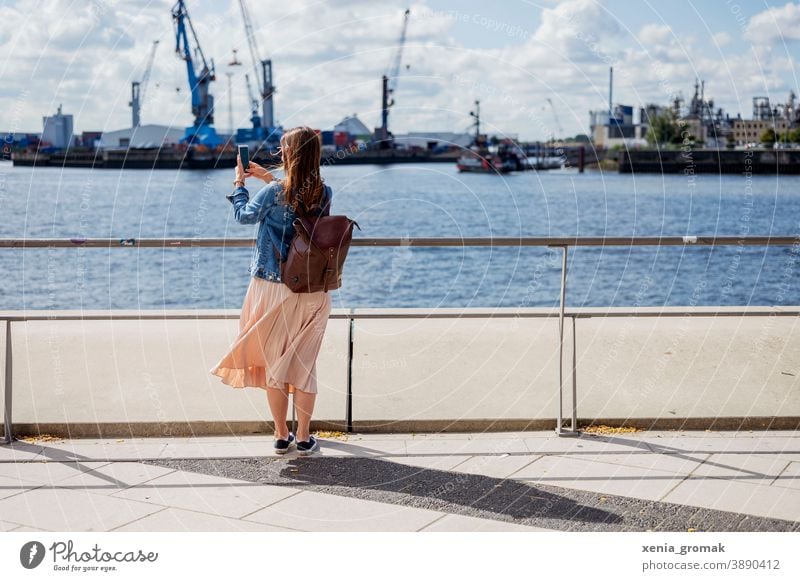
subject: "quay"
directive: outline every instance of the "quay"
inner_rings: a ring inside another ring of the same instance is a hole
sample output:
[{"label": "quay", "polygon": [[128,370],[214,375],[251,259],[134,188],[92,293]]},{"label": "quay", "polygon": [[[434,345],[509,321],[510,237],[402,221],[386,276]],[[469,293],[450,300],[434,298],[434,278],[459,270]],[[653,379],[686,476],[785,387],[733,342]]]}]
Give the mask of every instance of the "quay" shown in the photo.
[{"label": "quay", "polygon": [[725,150],[695,148],[686,150],[630,149],[617,151],[619,173],[699,174],[780,175],[800,175],[800,150],[777,149]]},{"label": "quay", "polygon": [[[566,304],[568,247],[599,245],[778,245],[798,247],[794,237],[702,237],[622,238],[412,239],[411,244],[446,246],[547,246],[563,249],[561,304],[553,309],[334,309],[318,360],[320,394],[312,428],[321,436],[322,452],[313,458],[273,457],[264,391],[253,388],[234,390],[207,372],[237,333],[237,310],[128,311],[2,311],[0,339],[5,445],[0,445],[0,526],[5,530],[212,531],[351,530],[424,531],[800,531],[800,325],[800,307],[570,308]],[[0,252],[46,247],[103,248],[248,246],[251,239],[48,240],[0,240]],[[409,244],[408,240],[363,238],[353,242],[364,247]]]}]

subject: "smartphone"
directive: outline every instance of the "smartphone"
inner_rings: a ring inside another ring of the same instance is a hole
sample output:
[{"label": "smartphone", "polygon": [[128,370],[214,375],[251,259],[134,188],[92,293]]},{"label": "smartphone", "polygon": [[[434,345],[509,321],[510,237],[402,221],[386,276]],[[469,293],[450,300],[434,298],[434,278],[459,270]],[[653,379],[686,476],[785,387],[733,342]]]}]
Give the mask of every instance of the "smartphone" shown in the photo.
[{"label": "smartphone", "polygon": [[245,172],[248,172],[248,168],[250,160],[249,159],[249,145],[238,145],[238,152],[241,159],[242,165]]}]

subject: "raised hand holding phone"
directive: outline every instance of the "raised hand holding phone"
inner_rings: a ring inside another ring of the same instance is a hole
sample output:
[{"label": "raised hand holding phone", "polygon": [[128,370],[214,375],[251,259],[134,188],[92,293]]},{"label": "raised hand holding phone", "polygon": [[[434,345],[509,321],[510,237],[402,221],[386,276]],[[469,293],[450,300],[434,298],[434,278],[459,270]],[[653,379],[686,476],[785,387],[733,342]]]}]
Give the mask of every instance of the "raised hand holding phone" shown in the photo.
[{"label": "raised hand holding phone", "polygon": [[267,183],[271,183],[274,179],[273,175],[265,168],[255,162],[250,161],[246,176],[250,177],[254,177],[262,180]]},{"label": "raised hand holding phone", "polygon": [[243,166],[241,157],[237,154],[237,160],[235,173],[234,186],[245,186],[245,178],[249,176],[245,171]]},{"label": "raised hand holding phone", "polygon": [[242,167],[245,168],[246,173],[248,168],[250,163],[249,154],[249,146],[245,145],[239,145],[238,148],[239,157],[241,158]]}]

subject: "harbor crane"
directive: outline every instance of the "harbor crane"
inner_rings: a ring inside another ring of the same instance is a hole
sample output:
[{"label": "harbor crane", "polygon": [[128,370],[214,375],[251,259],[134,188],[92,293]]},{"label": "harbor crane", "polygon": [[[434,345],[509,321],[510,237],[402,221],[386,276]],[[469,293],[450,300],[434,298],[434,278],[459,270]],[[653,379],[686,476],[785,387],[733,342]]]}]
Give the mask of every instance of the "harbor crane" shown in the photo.
[{"label": "harbor crane", "polygon": [[558,138],[563,138],[564,134],[564,131],[559,119],[556,108],[551,98],[546,99],[550,106],[552,111],[556,126],[559,132]]},{"label": "harbor crane", "polygon": [[[210,83],[216,79],[213,59],[207,62],[187,9],[184,0],[178,0],[172,9],[172,13],[176,44],[176,52],[186,63],[188,79],[191,95],[192,112],[194,116],[194,123],[192,127],[187,127],[182,143],[202,145],[212,148],[219,146],[221,141],[213,126],[214,121],[213,112],[213,96],[209,93]],[[196,71],[193,57],[193,52],[199,59],[199,67]],[[187,27],[192,36],[194,47],[190,42]]]},{"label": "harbor crane", "polygon": [[245,0],[239,0],[247,41],[253,68],[254,78],[260,89],[262,104],[262,117],[260,124],[266,132],[270,133],[274,132],[273,96],[276,90],[273,84],[271,59],[261,59],[261,53],[258,46],[251,17]]},{"label": "harbor crane", "polygon": [[402,55],[406,39],[409,18],[410,16],[410,9],[406,9],[403,16],[403,22],[396,53],[389,68],[383,76],[382,83],[381,126],[375,129],[375,140],[378,142],[381,149],[388,149],[392,147],[391,135],[388,128],[389,108],[394,105],[394,100],[393,95],[397,86],[397,81],[400,73],[402,60]]},{"label": "harbor crane", "polygon": [[154,62],[155,55],[159,44],[159,40],[154,40],[143,74],[140,81],[133,81],[131,85],[131,100],[129,103],[132,109],[132,128],[138,128],[141,124],[141,108],[144,103],[146,92]]},{"label": "harbor crane", "polygon": [[248,95],[251,105],[251,119],[253,130],[257,131],[261,126],[261,118],[259,115],[259,105],[258,100],[254,94],[250,80],[249,74],[245,74],[245,79]]}]

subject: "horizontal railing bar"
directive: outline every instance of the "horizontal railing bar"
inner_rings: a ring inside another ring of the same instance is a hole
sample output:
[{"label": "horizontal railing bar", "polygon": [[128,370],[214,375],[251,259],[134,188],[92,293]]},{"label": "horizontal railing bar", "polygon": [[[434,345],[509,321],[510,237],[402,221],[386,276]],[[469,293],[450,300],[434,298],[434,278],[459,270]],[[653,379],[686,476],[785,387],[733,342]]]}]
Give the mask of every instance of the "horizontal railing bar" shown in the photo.
[{"label": "horizontal railing bar", "polygon": [[[398,246],[437,247],[566,247],[643,246],[774,246],[800,245],[800,236],[669,236],[665,237],[429,237],[403,238],[353,238],[351,246],[394,247]],[[219,247],[226,248],[253,247],[256,239],[248,238],[132,238],[128,239],[110,238],[0,238],[0,248],[158,248]]]},{"label": "horizontal railing bar", "polygon": [[[598,318],[633,317],[638,318],[719,317],[800,317],[800,305],[794,306],[753,306],[731,307],[710,306],[696,307],[566,307],[565,317],[582,318]],[[77,311],[57,310],[10,310],[0,311],[0,321],[24,322],[29,321],[62,321],[193,320],[239,320],[241,311],[234,309],[202,310],[191,313],[185,309],[164,310],[156,309],[127,312],[116,310],[97,310]],[[451,311],[434,309],[404,308],[383,312],[379,308],[376,313],[334,307],[329,318],[342,320],[389,319],[443,319],[492,318],[529,319],[556,318],[560,315],[558,307],[543,307],[519,309],[508,307],[497,309],[473,307],[463,309],[455,308]]]}]

